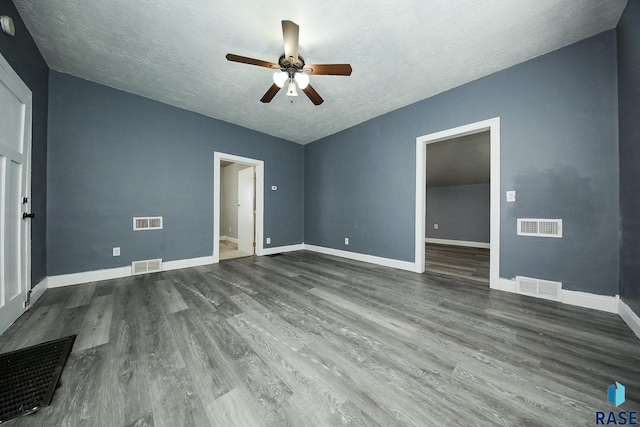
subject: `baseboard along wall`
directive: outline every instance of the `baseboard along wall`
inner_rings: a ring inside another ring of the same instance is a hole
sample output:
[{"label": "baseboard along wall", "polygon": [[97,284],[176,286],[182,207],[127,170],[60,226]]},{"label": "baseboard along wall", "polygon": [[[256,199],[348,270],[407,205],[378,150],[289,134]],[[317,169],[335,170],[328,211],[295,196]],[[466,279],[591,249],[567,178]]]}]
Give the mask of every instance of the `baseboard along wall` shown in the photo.
[{"label": "baseboard along wall", "polygon": [[[618,296],[607,296],[562,289],[561,303],[586,308],[618,314],[640,339],[640,317]],[[131,266],[114,268],[46,277],[32,289],[31,298],[31,306],[43,294],[46,289],[132,276]],[[377,265],[400,269],[415,272],[415,263],[391,259],[302,243],[298,244],[263,249],[261,255],[269,255],[304,250],[370,263]],[[196,258],[163,262],[163,270],[171,270],[213,264],[213,256],[205,256]],[[502,291],[516,293],[516,281],[508,279],[500,278],[499,283],[491,283],[490,288]]]}]

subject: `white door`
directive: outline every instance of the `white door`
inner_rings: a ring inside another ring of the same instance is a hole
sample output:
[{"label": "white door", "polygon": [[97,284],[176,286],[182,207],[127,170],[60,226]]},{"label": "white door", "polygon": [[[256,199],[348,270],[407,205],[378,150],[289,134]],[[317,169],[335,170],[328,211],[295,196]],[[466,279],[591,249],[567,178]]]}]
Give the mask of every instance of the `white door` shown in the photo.
[{"label": "white door", "polygon": [[254,254],[254,166],[238,171],[238,250],[247,253]]},{"label": "white door", "polygon": [[23,306],[30,284],[30,226],[29,219],[23,219],[22,214],[30,211],[30,173],[31,123],[31,92],[0,54],[0,333],[9,326],[23,313]]}]

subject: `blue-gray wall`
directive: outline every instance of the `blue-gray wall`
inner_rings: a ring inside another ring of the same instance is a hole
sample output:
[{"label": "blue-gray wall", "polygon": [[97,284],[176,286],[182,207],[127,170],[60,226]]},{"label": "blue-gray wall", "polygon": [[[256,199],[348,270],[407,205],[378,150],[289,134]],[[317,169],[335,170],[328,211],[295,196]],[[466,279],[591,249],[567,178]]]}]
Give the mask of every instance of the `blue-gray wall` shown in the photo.
[{"label": "blue-gray wall", "polygon": [[640,0],[630,0],[617,28],[618,50],[619,117],[620,163],[620,267],[620,292],[622,299],[640,316],[640,199],[639,195],[640,169]]},{"label": "blue-gray wall", "polygon": [[[213,249],[213,179],[214,151],[265,160],[265,237],[271,237],[273,247],[303,242],[303,146],[64,74],[51,71],[49,85],[49,172],[47,223],[48,276],[130,265],[133,260],[161,258],[165,261],[211,256]],[[164,230],[136,232],[132,231],[132,216],[163,215]],[[121,246],[121,257],[112,257],[112,247]],[[278,185],[278,192],[267,191],[272,185]]]},{"label": "blue-gray wall", "polygon": [[[430,238],[490,243],[490,184],[473,184],[469,185],[446,186],[440,187],[428,187],[426,191],[426,237]],[[433,228],[437,222],[438,229]]]},{"label": "blue-gray wall", "polygon": [[[501,120],[501,235],[500,277],[510,278],[519,275],[562,281],[564,288],[611,296],[618,292],[618,145],[616,33],[612,30],[384,115],[305,146],[305,243],[414,262],[415,168],[415,141],[418,136],[498,116]],[[564,239],[547,239],[516,236],[516,217],[564,218]],[[504,190],[517,190],[517,203],[504,203]],[[351,246],[343,246],[344,236],[350,237]]]},{"label": "blue-gray wall", "polygon": [[48,80],[49,68],[40,53],[11,0],[0,0],[0,13],[12,17],[16,28],[16,35],[12,38],[0,31],[0,52],[32,92],[32,111],[33,115],[32,126],[32,202],[31,211],[37,215],[31,222],[31,232],[32,236],[31,249],[31,260],[32,268],[31,277],[32,287],[38,284],[46,275],[47,254],[46,249],[46,215],[47,203],[46,199],[47,187],[47,120],[48,98]]}]

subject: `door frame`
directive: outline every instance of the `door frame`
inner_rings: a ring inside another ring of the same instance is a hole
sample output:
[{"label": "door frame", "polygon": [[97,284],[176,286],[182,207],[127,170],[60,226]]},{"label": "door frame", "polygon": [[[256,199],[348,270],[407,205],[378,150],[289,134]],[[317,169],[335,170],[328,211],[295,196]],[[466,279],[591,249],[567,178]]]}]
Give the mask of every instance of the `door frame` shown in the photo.
[{"label": "door frame", "polygon": [[426,160],[427,144],[478,133],[486,131],[490,132],[491,183],[490,184],[490,288],[499,287],[500,235],[500,116],[477,122],[421,136],[416,139],[416,183],[415,228],[415,271],[421,273],[425,271],[426,204]]},{"label": "door frame", "polygon": [[263,229],[264,219],[264,161],[215,151],[214,154],[214,196],[213,219],[214,223],[213,232],[213,263],[219,263],[220,217],[220,177],[221,171],[220,162],[224,160],[229,162],[238,163],[255,167],[256,180],[255,187],[255,203],[256,207],[255,224],[255,236],[256,242],[255,255],[259,256],[263,256],[263,237],[264,233]]},{"label": "door frame", "polygon": [[[32,139],[32,93],[29,88],[11,66],[1,53],[0,55],[0,81],[9,88],[24,105],[23,153],[22,154],[23,160],[22,164],[24,181],[23,183],[24,193],[21,197],[27,197],[28,203],[20,205],[20,213],[27,212],[31,212],[31,185],[32,171],[31,167]],[[23,267],[21,272],[23,287],[21,290],[25,304],[28,293],[31,289],[31,221],[29,220],[24,227],[21,227],[20,236],[22,240],[21,251],[21,261],[24,260]],[[0,334],[8,325],[0,325]],[[20,314],[26,309],[23,304]]]}]

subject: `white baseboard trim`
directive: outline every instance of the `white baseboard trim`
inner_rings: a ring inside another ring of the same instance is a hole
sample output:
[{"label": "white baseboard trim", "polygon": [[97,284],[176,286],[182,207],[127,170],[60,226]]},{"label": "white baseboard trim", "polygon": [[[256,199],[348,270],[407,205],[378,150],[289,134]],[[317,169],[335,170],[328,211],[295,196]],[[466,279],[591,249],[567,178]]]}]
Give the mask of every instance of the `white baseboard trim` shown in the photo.
[{"label": "white baseboard trim", "polygon": [[30,304],[28,308],[31,308],[36,301],[42,296],[48,287],[48,278],[46,277],[40,281],[36,286],[31,289]]},{"label": "white baseboard trim", "polygon": [[131,266],[124,267],[121,267],[91,271],[51,276],[47,276],[47,282],[48,288],[53,288],[81,284],[88,283],[97,281],[114,279],[131,276]]},{"label": "white baseboard trim", "polygon": [[188,259],[169,261],[163,262],[162,267],[163,271],[167,271],[185,268],[195,267],[205,265],[213,264],[213,256],[207,256],[201,257]]},{"label": "white baseboard trim", "polygon": [[618,296],[608,296],[570,290],[562,289],[561,303],[566,304],[603,311],[611,313],[618,313]]},{"label": "white baseboard trim", "polygon": [[[128,266],[68,274],[47,277],[47,288],[53,288],[67,286],[106,280],[128,277],[132,275],[131,266]],[[162,262],[163,271],[175,270],[176,269],[194,267],[213,263],[213,256],[206,256],[197,258],[170,261]]]},{"label": "white baseboard trim", "polygon": [[369,263],[415,272],[417,272],[417,268],[416,263],[397,260],[370,255],[323,247],[312,245],[304,244],[304,249],[314,252],[346,258]]},{"label": "white baseboard trim", "polygon": [[444,245],[461,246],[466,247],[481,248],[490,249],[490,243],[469,241],[453,240],[445,239],[429,238],[425,238],[425,243],[440,244]]},{"label": "white baseboard trim", "polygon": [[618,299],[618,313],[620,316],[635,334],[640,339],[640,318],[622,299]]},{"label": "white baseboard trim", "polygon": [[261,255],[270,255],[278,253],[290,252],[295,251],[302,250],[306,249],[304,243],[300,244],[298,244],[283,246],[275,247],[263,248]]},{"label": "white baseboard trim", "polygon": [[220,236],[220,241],[229,241],[233,243],[238,243],[238,239],[236,238],[231,237],[227,236]]},{"label": "white baseboard trim", "polygon": [[[561,303],[613,313],[618,313],[618,296],[606,296],[583,292],[562,289],[561,294]],[[510,279],[500,278],[498,283],[491,283],[489,288],[507,292],[516,293],[516,281]],[[523,294],[518,294],[534,298],[534,296]]]},{"label": "white baseboard trim", "polygon": [[514,280],[507,279],[503,278],[499,278],[499,279],[497,283],[491,282],[490,284],[490,288],[493,289],[512,293],[516,293],[516,281]]}]

